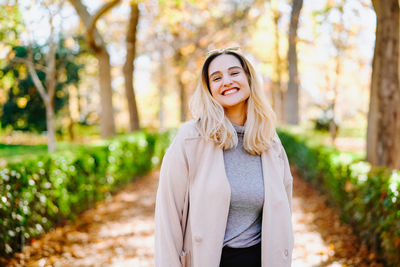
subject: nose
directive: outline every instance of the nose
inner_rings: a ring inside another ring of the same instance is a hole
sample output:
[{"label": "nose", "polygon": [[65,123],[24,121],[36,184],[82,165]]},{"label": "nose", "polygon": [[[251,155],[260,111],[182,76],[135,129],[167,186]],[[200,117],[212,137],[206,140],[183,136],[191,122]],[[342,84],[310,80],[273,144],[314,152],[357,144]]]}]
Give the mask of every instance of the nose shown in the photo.
[{"label": "nose", "polygon": [[223,80],[223,85],[226,86],[230,86],[232,83],[232,77],[231,79],[230,75],[224,75]]}]

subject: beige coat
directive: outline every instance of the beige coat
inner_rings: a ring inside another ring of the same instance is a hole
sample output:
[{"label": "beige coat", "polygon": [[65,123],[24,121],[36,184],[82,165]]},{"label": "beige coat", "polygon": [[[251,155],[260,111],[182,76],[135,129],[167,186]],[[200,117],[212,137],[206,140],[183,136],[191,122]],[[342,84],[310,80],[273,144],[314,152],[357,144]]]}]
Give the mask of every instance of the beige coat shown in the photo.
[{"label": "beige coat", "polygon": [[[206,141],[200,137],[193,120],[183,125],[164,156],[160,174],[155,213],[155,266],[160,267],[219,267],[230,202],[230,186],[224,168],[223,150],[213,143]],[[265,189],[265,199],[263,208],[262,231],[262,267],[276,267],[291,266],[293,244],[293,235],[291,219],[292,179],[290,171],[287,156],[277,135],[270,149],[261,155]],[[187,183],[189,183],[189,212],[186,231],[184,241],[181,227],[187,195]]]}]

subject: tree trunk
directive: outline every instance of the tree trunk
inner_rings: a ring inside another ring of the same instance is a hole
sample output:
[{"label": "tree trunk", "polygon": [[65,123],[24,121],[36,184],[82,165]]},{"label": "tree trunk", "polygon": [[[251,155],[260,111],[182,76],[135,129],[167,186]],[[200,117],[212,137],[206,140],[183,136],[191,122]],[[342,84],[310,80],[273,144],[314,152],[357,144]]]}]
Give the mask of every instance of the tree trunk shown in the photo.
[{"label": "tree trunk", "polygon": [[101,99],[100,100],[101,104],[100,119],[101,137],[106,138],[115,135],[115,125],[114,121],[112,100],[111,75],[111,71],[110,58],[108,53],[105,49],[101,49],[94,54],[98,60],[99,74],[99,82]]},{"label": "tree trunk", "polygon": [[162,83],[159,88],[159,111],[158,115],[159,121],[159,128],[160,130],[164,130],[165,128],[165,122],[164,124],[165,116],[164,101],[165,91],[165,87]]},{"label": "tree trunk", "polygon": [[139,13],[138,4],[132,2],[131,6],[131,10],[126,39],[126,52],[127,50],[126,60],[123,69],[125,80],[125,91],[127,100],[130,119],[130,130],[132,131],[139,130],[140,126],[137,105],[136,100],[133,83],[134,61],[136,53],[136,31],[139,19]]},{"label": "tree trunk", "polygon": [[158,114],[159,122],[159,129],[163,131],[165,127],[164,122],[165,113],[164,106],[165,86],[166,82],[165,75],[166,71],[166,67],[164,51],[162,50],[160,51],[159,80],[159,110]]},{"label": "tree trunk", "polygon": [[46,118],[48,142],[48,151],[50,152],[54,152],[56,149],[56,142],[55,127],[55,123],[54,106],[51,102],[50,104],[46,104]]},{"label": "tree trunk", "polygon": [[181,122],[185,122],[187,118],[187,106],[186,93],[185,86],[181,79],[178,80],[179,87],[180,103],[181,103],[180,110],[180,120]]},{"label": "tree trunk", "polygon": [[[370,94],[370,99],[368,117],[367,131],[366,150],[366,160],[375,165],[376,165],[378,161],[377,146],[378,130],[377,128],[379,120],[378,101],[378,85],[379,87],[378,78],[378,73],[379,65],[382,65],[381,60],[378,56],[379,51],[381,51],[382,41],[381,42],[382,37],[381,36],[382,34],[380,29],[381,25],[377,23],[376,30],[376,35],[374,51],[374,55],[372,65],[371,83]],[[376,21],[378,22],[378,17]]]},{"label": "tree trunk", "polygon": [[180,121],[182,122],[186,121],[187,117],[187,103],[185,85],[182,80],[182,73],[181,71],[183,63],[183,56],[180,50],[178,49],[175,53],[174,59],[176,67],[176,81],[179,89],[180,109]]},{"label": "tree trunk", "polygon": [[332,113],[332,117],[330,122],[329,125],[329,129],[332,143],[335,147],[335,141],[337,136],[338,130],[336,123],[336,105],[338,97],[338,90],[340,79],[342,62],[341,62],[343,50],[342,46],[337,46],[336,49],[337,54],[335,58],[335,65],[336,63],[335,72],[335,78],[334,83],[332,87],[333,95],[330,105]]},{"label": "tree trunk", "polygon": [[56,52],[57,46],[53,39],[50,44],[50,48],[47,61],[48,69],[46,73],[46,82],[48,98],[48,104],[45,100],[46,106],[46,117],[47,121],[48,141],[48,151],[52,152],[55,151],[56,147],[55,124],[54,101],[56,86],[57,82],[56,63]]},{"label": "tree trunk", "polygon": [[398,70],[399,66],[399,5],[397,0],[385,1],[372,0],[377,17],[376,41],[373,62],[373,70],[371,80],[370,109],[368,116],[367,143],[367,160],[375,165],[387,166],[391,168],[400,169],[400,94]]},{"label": "tree trunk", "polygon": [[32,48],[30,47],[28,51],[28,59],[23,59],[22,61],[27,67],[35,86],[39,93],[45,105],[46,111],[46,124],[48,140],[48,152],[54,152],[56,148],[55,125],[54,102],[55,90],[57,82],[56,61],[56,45],[53,40],[54,39],[50,38],[49,51],[46,58],[46,71],[45,69],[46,77],[45,86],[43,85],[38,76],[35,68]]},{"label": "tree trunk", "polygon": [[69,139],[72,143],[75,139],[74,128],[74,122],[72,118],[70,116],[67,128],[69,137]]},{"label": "tree trunk", "polygon": [[289,32],[289,38],[288,60],[288,64],[289,80],[287,93],[286,98],[287,102],[286,103],[286,118],[288,123],[295,125],[299,124],[299,82],[297,60],[296,42],[299,17],[301,9],[303,4],[303,0],[293,0],[292,7],[290,23]]},{"label": "tree trunk", "polygon": [[272,85],[273,97],[273,102],[275,111],[277,115],[278,121],[282,123],[285,121],[285,105],[284,101],[285,97],[284,93],[285,93],[282,89],[282,62],[279,51],[280,49],[280,43],[278,23],[281,16],[279,12],[275,6],[273,11],[273,15],[275,32],[275,42],[274,46],[275,50],[275,64],[274,68],[275,74],[274,80]]},{"label": "tree trunk", "polygon": [[103,39],[97,30],[96,25],[98,19],[114,6],[119,3],[119,0],[115,0],[107,2],[99,9],[95,15],[91,16],[84,5],[82,4],[81,0],[69,0],[73,6],[85,27],[86,29],[86,39],[93,52],[98,60],[100,92],[101,111],[100,112],[100,125],[101,137],[106,138],[115,135],[115,126],[112,101],[111,70],[110,58]]}]

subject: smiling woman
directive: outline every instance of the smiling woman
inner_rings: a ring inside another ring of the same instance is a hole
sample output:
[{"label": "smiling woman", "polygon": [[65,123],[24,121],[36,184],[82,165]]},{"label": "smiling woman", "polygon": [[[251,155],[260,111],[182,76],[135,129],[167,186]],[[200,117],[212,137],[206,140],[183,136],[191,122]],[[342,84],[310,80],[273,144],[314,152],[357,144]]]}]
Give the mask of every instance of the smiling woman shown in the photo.
[{"label": "smiling woman", "polygon": [[212,74],[209,75],[210,90],[212,95],[225,110],[225,112],[231,122],[240,125],[244,125],[247,105],[247,100],[250,95],[250,89],[248,79],[238,59],[234,55],[225,54],[216,58],[210,63],[208,72]]},{"label": "smiling woman", "polygon": [[269,266],[290,266],[293,246],[293,234],[291,220],[292,179],[286,154],[276,133],[275,124],[275,114],[269,105],[258,81],[255,70],[249,61],[240,53],[231,49],[220,49],[209,53],[203,65],[198,86],[191,100],[190,107],[195,119],[184,124],[181,128],[165,155],[162,164],[156,202],[155,221],[155,266],[231,267],[240,266],[254,267]]},{"label": "smiling woman", "polygon": [[247,152],[251,154],[261,154],[263,150],[267,150],[270,142],[275,133],[275,127],[276,121],[275,114],[268,102],[257,77],[256,71],[249,61],[242,55],[237,52],[229,50],[216,50],[216,52],[209,54],[203,65],[201,77],[197,88],[191,100],[190,107],[193,117],[198,118],[198,125],[203,136],[219,145],[223,149],[229,149],[237,144],[236,132],[231,123],[241,126],[245,124],[246,132],[244,136],[244,147]]}]

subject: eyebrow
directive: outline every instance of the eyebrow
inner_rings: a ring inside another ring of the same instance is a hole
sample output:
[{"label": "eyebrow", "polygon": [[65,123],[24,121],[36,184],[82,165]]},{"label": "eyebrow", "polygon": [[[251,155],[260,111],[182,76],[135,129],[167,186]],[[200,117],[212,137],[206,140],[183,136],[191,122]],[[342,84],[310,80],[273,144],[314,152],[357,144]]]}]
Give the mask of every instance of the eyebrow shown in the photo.
[{"label": "eyebrow", "polygon": [[[227,69],[230,70],[237,68],[242,69],[240,66],[233,66]],[[220,73],[220,71],[216,71],[214,72],[210,75],[208,76],[211,77],[216,74],[219,73]]]}]

